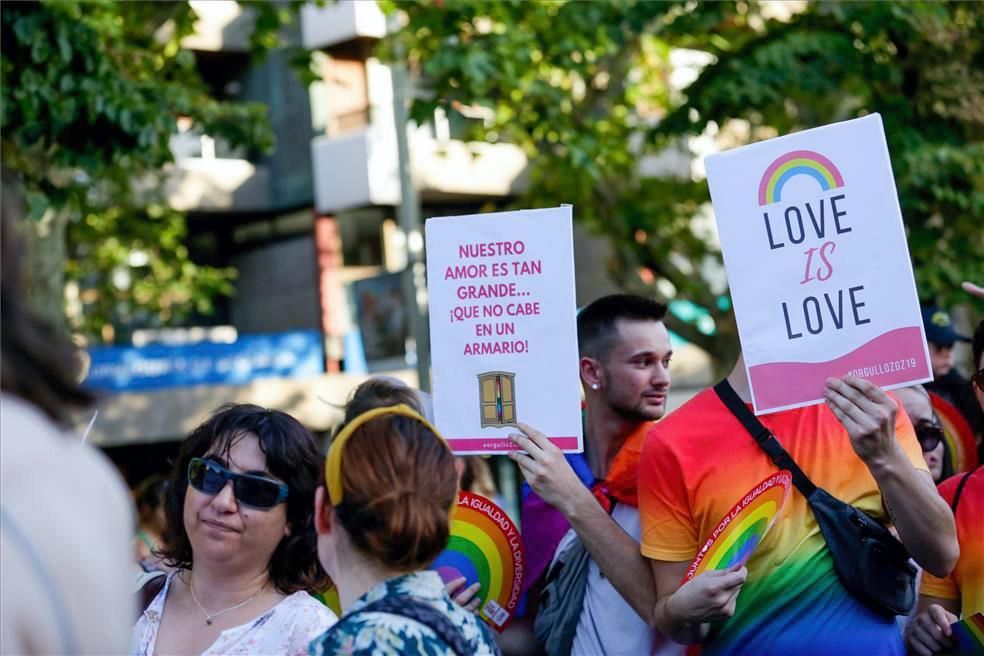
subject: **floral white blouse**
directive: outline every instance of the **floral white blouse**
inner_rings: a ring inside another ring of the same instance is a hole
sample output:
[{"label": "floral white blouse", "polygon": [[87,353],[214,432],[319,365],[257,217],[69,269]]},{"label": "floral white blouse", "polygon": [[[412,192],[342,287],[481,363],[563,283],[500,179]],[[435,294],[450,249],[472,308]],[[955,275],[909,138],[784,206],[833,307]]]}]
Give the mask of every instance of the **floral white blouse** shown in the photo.
[{"label": "floral white blouse", "polygon": [[[237,655],[255,654],[292,656],[307,654],[309,643],[337,622],[337,616],[322,603],[305,592],[301,591],[290,595],[259,617],[249,622],[223,631],[212,645],[205,650],[202,656]],[[164,586],[140,617],[134,628],[134,646],[131,653],[135,656],[149,656],[155,653],[156,641],[166,599],[175,571],[168,575]]]},{"label": "floral white blouse", "polygon": [[422,571],[395,577],[378,584],[355,602],[338,625],[311,643],[310,656],[454,656],[454,652],[428,627],[410,618],[384,612],[356,612],[387,596],[409,597],[432,606],[444,614],[460,632],[475,656],[486,656],[498,653],[490,630],[477,616],[454,603],[444,590],[444,585],[439,575],[432,571]]}]

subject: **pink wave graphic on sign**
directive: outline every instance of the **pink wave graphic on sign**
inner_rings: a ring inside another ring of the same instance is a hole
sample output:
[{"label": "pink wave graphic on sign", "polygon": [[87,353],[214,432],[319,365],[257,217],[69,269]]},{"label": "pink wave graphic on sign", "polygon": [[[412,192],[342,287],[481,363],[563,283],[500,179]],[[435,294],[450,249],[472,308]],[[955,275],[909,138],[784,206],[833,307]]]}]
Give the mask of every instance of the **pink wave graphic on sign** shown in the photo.
[{"label": "pink wave graphic on sign", "polygon": [[748,369],[754,391],[757,411],[761,411],[805,403],[822,398],[826,378],[839,377],[851,373],[881,386],[887,386],[930,377],[930,370],[926,359],[921,327],[913,326],[889,331],[845,355],[829,361],[816,363],[783,362],[755,365]]}]

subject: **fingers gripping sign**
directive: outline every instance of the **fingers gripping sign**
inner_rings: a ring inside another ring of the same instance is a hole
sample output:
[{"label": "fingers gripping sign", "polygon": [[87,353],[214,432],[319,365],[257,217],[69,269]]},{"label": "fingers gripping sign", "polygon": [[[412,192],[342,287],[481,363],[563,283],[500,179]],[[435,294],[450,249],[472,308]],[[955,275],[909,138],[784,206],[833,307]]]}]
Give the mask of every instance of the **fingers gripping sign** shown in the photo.
[{"label": "fingers gripping sign", "polygon": [[742,564],[723,570],[714,570],[701,573],[685,583],[672,595],[667,603],[667,611],[690,623],[701,623],[727,619],[734,615],[738,596],[748,574],[747,570]]},{"label": "fingers gripping sign", "polygon": [[907,631],[907,643],[910,653],[917,654],[921,656],[930,656],[946,651],[953,646],[952,630],[950,625],[959,619],[953,613],[936,604],[932,604],[914,618]]},{"label": "fingers gripping sign", "polygon": [[898,408],[896,402],[881,389],[868,381],[848,375],[840,379],[831,378],[826,381],[825,400],[827,405],[847,431],[855,451],[864,462],[870,465],[891,457],[898,447],[895,432],[895,421]]},{"label": "fingers gripping sign", "polygon": [[462,576],[447,583],[444,590],[451,596],[455,603],[471,612],[475,612],[478,610],[481,600],[478,594],[480,590],[480,583],[476,582],[469,586],[465,587],[467,580]]},{"label": "fingers gripping sign", "polygon": [[542,433],[522,422],[517,425],[522,432],[511,434],[510,439],[522,450],[510,452],[509,456],[519,467],[525,479],[536,494],[547,503],[567,515],[572,513],[576,503],[586,496],[590,498],[592,494],[581,482],[565,458],[563,452]]}]

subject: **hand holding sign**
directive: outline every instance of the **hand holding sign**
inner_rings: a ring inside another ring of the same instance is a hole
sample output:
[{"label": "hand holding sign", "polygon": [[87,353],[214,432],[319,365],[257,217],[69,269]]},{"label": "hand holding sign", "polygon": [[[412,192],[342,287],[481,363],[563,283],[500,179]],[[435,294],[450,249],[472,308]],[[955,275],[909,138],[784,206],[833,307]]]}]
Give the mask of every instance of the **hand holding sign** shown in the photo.
[{"label": "hand holding sign", "polygon": [[565,458],[563,452],[542,433],[523,423],[518,423],[523,434],[509,434],[510,439],[524,451],[509,452],[508,456],[518,465],[525,479],[536,494],[548,504],[569,516],[578,500],[585,500],[590,503],[595,503],[593,496],[579,479]]},{"label": "hand holding sign", "polygon": [[833,378],[828,379],[825,395],[827,405],[845,428],[851,440],[852,446],[859,457],[870,466],[874,465],[891,457],[897,450],[898,444],[895,434],[895,422],[898,407],[894,400],[877,386],[865,380],[848,375],[840,379]]},{"label": "hand holding sign", "polygon": [[942,652],[952,647],[954,643],[952,635],[951,624],[959,619],[952,613],[937,604],[932,604],[914,618],[907,630],[906,640],[910,653],[916,654],[920,656],[931,656]]},{"label": "hand holding sign", "polygon": [[667,601],[666,609],[669,614],[678,618],[684,623],[696,624],[727,619],[734,615],[738,595],[749,573],[744,566],[739,564],[725,570],[713,570],[704,572],[683,584]]}]

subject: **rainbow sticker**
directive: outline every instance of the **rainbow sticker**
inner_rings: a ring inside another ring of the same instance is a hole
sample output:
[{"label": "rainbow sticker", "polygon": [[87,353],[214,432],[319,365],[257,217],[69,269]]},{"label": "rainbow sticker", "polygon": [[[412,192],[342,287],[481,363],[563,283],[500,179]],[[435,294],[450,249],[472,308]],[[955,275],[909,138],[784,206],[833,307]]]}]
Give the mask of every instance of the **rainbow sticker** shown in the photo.
[{"label": "rainbow sticker", "polygon": [[951,653],[955,656],[984,656],[984,613],[979,612],[951,625],[955,647]]},{"label": "rainbow sticker", "polygon": [[932,406],[940,421],[946,442],[953,473],[957,474],[969,470],[978,464],[977,446],[972,429],[960,412],[950,403],[934,392],[929,392]]},{"label": "rainbow sticker", "polygon": [[790,472],[783,470],[770,476],[758,484],[735,505],[716,527],[702,547],[688,569],[684,582],[705,571],[719,570],[747,562],[776,520],[784,504],[790,489],[792,480]]},{"label": "rainbow sticker", "polygon": [[765,172],[760,182],[758,198],[760,206],[772,204],[780,201],[783,187],[792,178],[801,175],[806,175],[815,179],[824,191],[841,187],[845,184],[843,178],[837,167],[826,157],[813,151],[803,150],[796,150],[781,156],[771,163]]},{"label": "rainbow sticker", "polygon": [[519,530],[502,509],[485,497],[460,490],[458,494],[457,504],[451,516],[451,533],[448,546],[431,565],[431,569],[436,570],[446,583],[463,576],[469,585],[479,581],[481,587],[478,594],[480,600],[479,615],[496,630],[503,630],[513,614],[519,601],[525,565],[525,558]]}]

